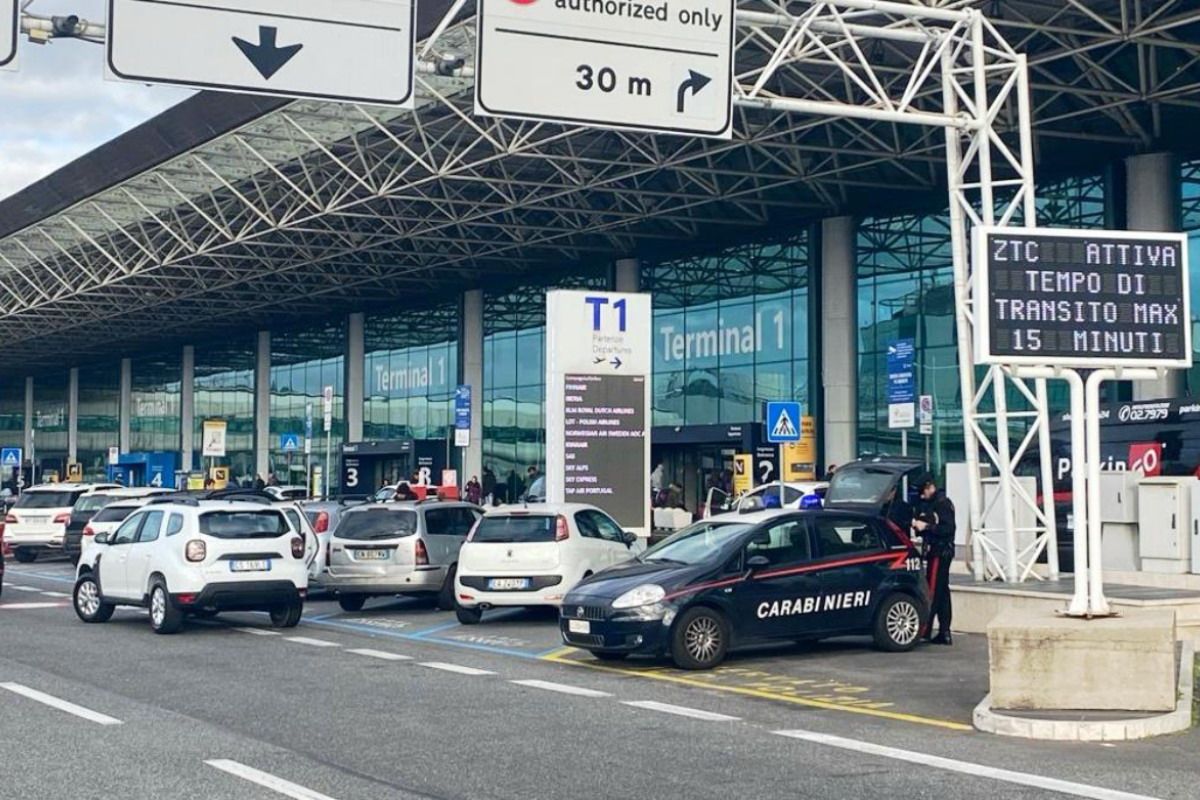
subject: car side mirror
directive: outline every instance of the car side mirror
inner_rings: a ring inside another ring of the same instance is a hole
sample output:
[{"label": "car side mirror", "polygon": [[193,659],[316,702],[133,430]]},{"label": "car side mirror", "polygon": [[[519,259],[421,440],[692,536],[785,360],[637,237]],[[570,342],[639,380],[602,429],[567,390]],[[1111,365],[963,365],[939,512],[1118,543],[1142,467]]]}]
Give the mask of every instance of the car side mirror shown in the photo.
[{"label": "car side mirror", "polygon": [[746,565],[749,570],[754,571],[760,570],[770,566],[770,561],[766,556],[758,555],[747,558]]},{"label": "car side mirror", "polygon": [[631,547],[638,541],[638,536],[632,532],[628,531],[622,531],[622,540],[627,547]]},{"label": "car side mirror", "polygon": [[95,535],[93,542],[97,544],[105,545],[109,543],[109,533],[100,533],[100,534]]}]

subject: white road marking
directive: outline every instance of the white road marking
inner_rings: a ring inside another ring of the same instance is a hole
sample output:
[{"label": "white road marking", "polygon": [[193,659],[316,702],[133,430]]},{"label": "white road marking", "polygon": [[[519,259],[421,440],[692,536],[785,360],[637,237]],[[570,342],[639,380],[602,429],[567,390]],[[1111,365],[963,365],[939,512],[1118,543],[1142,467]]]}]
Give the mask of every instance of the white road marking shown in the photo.
[{"label": "white road marking", "polygon": [[207,765],[296,800],[334,800],[331,797],[267,773],[228,759],[213,759],[204,761]]},{"label": "white road marking", "polygon": [[40,592],[41,590],[35,587],[25,586],[11,585],[7,587],[7,588],[19,591],[28,592]]},{"label": "white road marking", "polygon": [[70,603],[56,602],[31,602],[29,603],[10,603],[0,604],[0,609],[15,610],[32,610],[70,607]]},{"label": "white road marking", "polygon": [[249,634],[264,636],[276,636],[281,635],[276,631],[250,627],[235,627],[234,630]]},{"label": "white road marking", "polygon": [[410,656],[378,650],[364,648],[362,649],[349,649],[347,652],[367,657],[390,661],[398,661],[411,660]]},{"label": "white road marking", "polygon": [[320,639],[300,636],[294,637],[285,637],[286,641],[317,647],[341,647],[338,643]]},{"label": "white road marking", "polygon": [[421,666],[453,673],[474,676],[492,675],[496,673],[490,671],[476,668],[441,662],[421,662]]},{"label": "white road marking", "polygon": [[801,730],[781,730],[772,732],[778,735],[838,748],[968,775],[974,777],[980,777],[1096,800],[1158,800],[1153,797],[1010,770],[921,753],[820,733]]},{"label": "white road marking", "polygon": [[102,725],[120,725],[122,721],[112,717],[83,707],[17,683],[6,682],[0,684],[1,688],[86,720]]},{"label": "white road marking", "polygon": [[612,696],[606,692],[558,683],[534,679],[510,680],[513,684],[578,696],[598,698]]},{"label": "white road marking", "polygon": [[44,596],[59,598],[68,598],[72,595],[65,593],[53,591],[41,591],[40,594]]},{"label": "white road marking", "polygon": [[740,718],[688,707],[651,701],[622,701],[624,705],[707,721],[739,721]]}]

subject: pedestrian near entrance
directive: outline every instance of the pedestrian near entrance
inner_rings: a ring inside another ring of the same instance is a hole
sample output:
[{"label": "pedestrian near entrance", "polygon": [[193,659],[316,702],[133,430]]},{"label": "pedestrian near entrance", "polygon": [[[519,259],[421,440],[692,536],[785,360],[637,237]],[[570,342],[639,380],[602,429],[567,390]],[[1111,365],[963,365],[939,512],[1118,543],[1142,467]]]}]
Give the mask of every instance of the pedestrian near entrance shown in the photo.
[{"label": "pedestrian near entrance", "polygon": [[465,492],[468,502],[478,505],[481,503],[483,494],[482,490],[482,486],[476,476],[472,476],[465,487]]},{"label": "pedestrian near entrance", "polygon": [[483,470],[482,479],[482,492],[484,500],[487,505],[493,505],[496,499],[496,492],[497,480],[495,472],[490,465],[486,465]]},{"label": "pedestrian near entrance", "polygon": [[[952,609],[949,582],[950,567],[954,556],[956,524],[954,504],[939,490],[932,475],[924,475],[918,482],[919,504],[911,527],[922,536],[923,541],[931,607],[931,613],[925,632],[925,638],[937,644],[950,645],[952,641],[951,630]],[[937,634],[932,633],[935,619],[938,626]]]}]

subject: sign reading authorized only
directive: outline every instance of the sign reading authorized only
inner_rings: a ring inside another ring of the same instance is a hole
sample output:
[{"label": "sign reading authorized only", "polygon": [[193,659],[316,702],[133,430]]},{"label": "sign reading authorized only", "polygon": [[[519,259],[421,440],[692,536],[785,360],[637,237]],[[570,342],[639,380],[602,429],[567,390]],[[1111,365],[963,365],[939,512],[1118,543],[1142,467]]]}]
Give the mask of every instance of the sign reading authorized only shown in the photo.
[{"label": "sign reading authorized only", "polygon": [[478,114],[627,129],[729,138],[732,126],[732,64],[735,0],[479,0],[475,106]]},{"label": "sign reading authorized only", "polygon": [[235,3],[221,3],[216,0],[109,0],[107,39],[107,71],[115,78],[143,82],[175,84],[231,91],[412,107],[415,0],[239,0]]}]

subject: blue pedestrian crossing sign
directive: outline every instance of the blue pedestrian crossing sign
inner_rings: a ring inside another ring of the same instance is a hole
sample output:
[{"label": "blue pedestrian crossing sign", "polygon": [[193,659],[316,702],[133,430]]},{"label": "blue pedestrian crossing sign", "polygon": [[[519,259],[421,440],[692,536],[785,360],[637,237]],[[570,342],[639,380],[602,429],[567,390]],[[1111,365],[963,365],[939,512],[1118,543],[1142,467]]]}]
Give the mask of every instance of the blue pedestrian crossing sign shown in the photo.
[{"label": "blue pedestrian crossing sign", "polygon": [[800,402],[791,401],[773,401],[767,403],[766,422],[767,441],[771,443],[780,443],[797,442],[801,440],[800,424],[801,416]]},{"label": "blue pedestrian crossing sign", "polygon": [[295,433],[284,433],[280,435],[280,449],[284,452],[296,452],[300,450],[301,446],[301,438],[299,434]]},{"label": "blue pedestrian crossing sign", "polygon": [[5,448],[0,448],[0,467],[7,468],[20,468],[23,458],[22,448],[7,447]]}]

